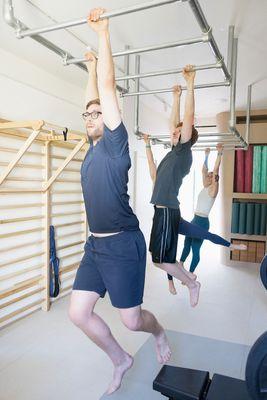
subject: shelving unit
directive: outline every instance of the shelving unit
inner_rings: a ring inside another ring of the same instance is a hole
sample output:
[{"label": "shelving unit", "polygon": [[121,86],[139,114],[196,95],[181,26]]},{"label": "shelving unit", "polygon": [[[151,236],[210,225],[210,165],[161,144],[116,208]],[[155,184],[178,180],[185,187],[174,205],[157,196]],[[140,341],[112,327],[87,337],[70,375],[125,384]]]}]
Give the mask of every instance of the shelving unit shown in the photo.
[{"label": "shelving unit", "polygon": [[[228,240],[231,242],[236,240],[240,242],[244,241],[248,244],[256,243],[265,243],[265,253],[267,249],[267,235],[251,235],[235,233],[231,233],[232,205],[234,199],[240,199],[240,201],[256,202],[267,202],[267,194],[255,193],[240,193],[234,192],[234,181],[235,159],[235,150],[224,153],[222,165],[221,193],[223,197],[222,206],[222,213],[223,235]],[[252,118],[249,144],[267,145],[267,122],[264,123],[254,122]],[[245,261],[246,257],[244,257],[246,252],[240,252],[240,260],[232,259],[233,254],[234,253],[223,247],[221,252],[222,258],[222,264],[230,266],[234,266],[242,262],[242,265],[249,266],[258,265],[258,263],[253,263],[250,261]],[[218,132],[223,132],[228,123],[230,115],[226,112],[216,115]],[[238,117],[245,116],[245,112],[240,111],[236,113],[237,117],[237,126],[241,134],[245,134],[245,123],[238,123]],[[267,110],[259,110],[255,111],[251,111],[251,116],[255,116],[259,115],[263,116],[267,116]]]}]

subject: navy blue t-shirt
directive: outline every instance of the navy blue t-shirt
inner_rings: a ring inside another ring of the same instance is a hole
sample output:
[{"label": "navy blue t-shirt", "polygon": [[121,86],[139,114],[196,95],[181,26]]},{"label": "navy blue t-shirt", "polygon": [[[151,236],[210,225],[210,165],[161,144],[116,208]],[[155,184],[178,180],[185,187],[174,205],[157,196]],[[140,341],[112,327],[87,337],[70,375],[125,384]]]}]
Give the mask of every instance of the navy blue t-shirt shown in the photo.
[{"label": "navy blue t-shirt", "polygon": [[104,126],[103,137],[99,140],[95,146],[91,144],[82,164],[81,169],[81,180],[85,206],[90,231],[94,233],[112,233],[139,229],[139,223],[129,204],[129,195],[127,194],[128,186],[128,172],[131,166],[131,160],[129,155],[128,138],[128,133],[122,121],[119,126],[113,131]]},{"label": "navy blue t-shirt", "polygon": [[169,151],[158,166],[156,175],[156,179],[151,200],[152,204],[160,205],[172,208],[179,208],[179,203],[178,198],[179,190],[182,184],[183,179],[190,171],[192,160],[191,139],[187,142],[182,144],[180,142]]}]

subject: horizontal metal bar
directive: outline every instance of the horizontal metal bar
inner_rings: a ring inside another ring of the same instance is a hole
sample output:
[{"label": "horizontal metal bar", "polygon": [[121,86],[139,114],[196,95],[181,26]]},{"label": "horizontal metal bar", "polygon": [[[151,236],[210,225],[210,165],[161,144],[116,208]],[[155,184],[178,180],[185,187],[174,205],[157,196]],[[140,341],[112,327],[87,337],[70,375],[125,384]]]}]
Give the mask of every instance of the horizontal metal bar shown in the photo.
[{"label": "horizontal metal bar", "polygon": [[[236,146],[234,147],[228,147],[224,148],[224,151],[233,151],[233,150],[241,148],[242,147]],[[204,147],[194,147],[193,146],[192,151],[203,151],[204,153],[205,149]],[[217,148],[215,147],[210,147],[210,150],[213,151],[217,151]]]},{"label": "horizontal metal bar", "polygon": [[[111,18],[128,14],[152,8],[170,4],[182,0],[164,0],[160,1],[153,1],[145,3],[127,7],[105,13],[101,15],[100,19]],[[17,37],[19,38],[23,38],[28,36],[32,36],[43,33],[48,32],[64,29],[70,27],[78,26],[87,23],[87,18],[80,18],[80,19],[68,21],[61,23],[51,25],[41,28],[35,29],[31,29],[23,30],[19,31]]]},{"label": "horizontal metal bar", "polygon": [[209,44],[217,60],[221,62],[222,63],[221,67],[223,72],[225,76],[225,79],[230,80],[231,76],[220,52],[217,44],[213,36],[211,28],[207,22],[207,21],[198,1],[199,0],[188,0],[190,6],[193,13],[194,14],[202,32],[209,35]]},{"label": "horizontal metal bar", "polygon": [[[157,71],[146,73],[137,74],[133,75],[129,75],[118,77],[114,80],[118,81],[122,81],[134,79],[139,78],[145,78],[158,76],[174,74],[179,74],[183,72],[183,68],[177,68],[175,69],[165,70],[161,71]],[[194,69],[195,71],[204,70],[217,69],[221,67],[221,66],[220,62],[215,64],[210,64],[195,66]]]},{"label": "horizontal metal bar", "polygon": [[[223,134],[217,133],[210,133],[208,134],[199,134],[198,138],[200,139],[203,138],[207,137],[208,138],[213,138],[210,140],[219,140],[217,139],[212,139],[215,138],[224,138],[235,139],[235,137],[233,134],[229,133],[221,133]],[[160,134],[158,135],[152,135],[151,134],[150,139],[168,139],[170,138],[170,134]]]},{"label": "horizontal metal bar", "polygon": [[[173,88],[169,88],[165,89],[160,89],[145,91],[138,92],[122,93],[120,95],[121,97],[125,97],[143,95],[148,95],[158,93],[168,93],[173,92]],[[230,82],[228,81],[225,81],[221,82],[209,83],[197,85],[194,86],[194,89],[201,89],[208,88],[225,86],[229,86],[230,84]],[[181,87],[182,91],[187,90],[187,88],[185,87]]]},{"label": "horizontal metal bar", "polygon": [[[134,49],[129,49],[118,52],[112,53],[113,58],[115,57],[119,57],[127,55],[137,54],[147,52],[159,50],[176,47],[194,44],[201,43],[205,42],[206,40],[204,36],[200,36],[202,37],[199,37],[188,39],[172,42],[161,44],[159,45],[147,46]],[[84,57],[82,58],[66,58],[64,61],[64,65],[68,65],[86,62],[87,61]]]}]

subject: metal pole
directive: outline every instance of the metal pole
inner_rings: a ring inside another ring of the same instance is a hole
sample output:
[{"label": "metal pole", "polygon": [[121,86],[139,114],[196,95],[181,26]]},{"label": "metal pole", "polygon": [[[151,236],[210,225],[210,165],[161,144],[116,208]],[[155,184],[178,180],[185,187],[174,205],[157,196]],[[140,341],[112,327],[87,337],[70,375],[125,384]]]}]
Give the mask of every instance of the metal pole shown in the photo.
[{"label": "metal pole", "polygon": [[[127,14],[152,8],[170,4],[182,0],[164,0],[160,1],[153,1],[141,4],[123,8],[118,10],[107,12],[101,15],[100,19],[108,18],[112,18],[118,16],[126,15]],[[17,37],[19,38],[23,38],[28,36],[32,36],[43,33],[48,32],[59,30],[80,25],[87,23],[87,18],[81,18],[79,19],[65,22],[51,25],[41,28],[35,29],[19,30]]]},{"label": "metal pole", "polygon": [[[138,135],[139,131],[139,96],[137,95],[135,99],[134,108],[134,115],[135,119],[134,124],[134,133]],[[140,73],[140,55],[136,55],[135,58],[135,73],[138,74]],[[140,81],[138,77],[135,81],[135,89],[138,93],[140,89]]]},{"label": "metal pole", "polygon": [[232,76],[232,56],[233,52],[234,34],[234,26],[229,26],[228,33],[228,45],[227,62],[227,66],[228,70]]},{"label": "metal pole", "polygon": [[[213,138],[218,137],[222,138],[223,137],[231,139],[234,139],[234,136],[230,133],[212,133],[202,134],[200,133],[198,137],[199,139],[202,138],[209,137]],[[156,139],[168,139],[170,138],[170,134],[158,134],[152,135],[151,134],[151,139],[155,138]],[[211,140],[213,140],[212,138]]]},{"label": "metal pole", "polygon": [[[145,91],[140,91],[129,93],[121,93],[121,97],[137,96],[142,95],[148,95],[158,93],[166,93],[173,92],[173,88],[169,88],[165,89],[160,89]],[[229,86],[231,82],[227,81],[223,81],[225,82],[209,83],[205,84],[195,85],[194,89],[212,88],[214,87]],[[186,87],[182,87],[182,91],[186,90],[187,89]]]},{"label": "metal pole", "polygon": [[212,50],[217,60],[221,62],[222,64],[221,68],[225,76],[225,79],[230,80],[231,77],[229,72],[226,66],[217,44],[213,36],[212,31],[198,2],[198,0],[188,0],[190,6],[203,33],[208,34],[209,34],[209,43]]},{"label": "metal pole", "polygon": [[250,122],[251,104],[251,100],[252,88],[252,84],[248,85],[247,98],[247,105],[246,122],[246,128],[245,141],[246,141],[248,145],[250,141]]},{"label": "metal pole", "polygon": [[230,119],[229,123],[230,127],[234,128],[236,123],[235,112],[236,91],[236,82],[237,62],[238,38],[234,38],[233,46],[232,63],[232,77],[230,93]]},{"label": "metal pole", "polygon": [[[130,69],[130,56],[129,54],[125,56],[124,61],[124,73],[127,75],[129,75]],[[124,79],[124,86],[127,92],[129,92],[130,87],[129,80]],[[130,46],[128,45],[126,45],[125,48],[125,50],[129,50]]]},{"label": "metal pole", "polygon": [[[124,81],[139,78],[143,78],[159,76],[166,75],[174,74],[178,74],[182,73],[183,69],[184,68],[176,68],[178,69],[165,70],[161,71],[157,71],[135,75],[128,75],[115,78],[117,82],[120,81]],[[194,69],[195,71],[204,70],[216,69],[221,68],[221,64],[219,63],[215,63],[217,64],[210,64],[195,66]]]},{"label": "metal pole", "polygon": [[[119,57],[131,54],[136,54],[153,51],[159,50],[176,47],[194,44],[201,43],[205,42],[206,40],[205,36],[201,36],[201,37],[192,38],[179,41],[172,42],[166,43],[159,45],[147,46],[135,49],[131,49],[113,53],[112,54],[113,57]],[[71,59],[66,59],[65,61],[65,65],[69,65],[84,62],[87,60],[84,58],[73,58]]]},{"label": "metal pole", "polygon": [[[28,27],[19,20],[15,18],[12,0],[4,0],[3,5],[3,13],[4,21],[10,26],[16,29],[28,29]],[[71,54],[65,50],[59,47],[45,38],[38,35],[36,35],[31,38],[47,48],[63,58],[63,59],[68,58],[74,58]],[[82,63],[78,63],[76,66],[87,72],[86,66]],[[118,85],[117,86],[117,90],[120,92],[125,92],[125,89]]]}]

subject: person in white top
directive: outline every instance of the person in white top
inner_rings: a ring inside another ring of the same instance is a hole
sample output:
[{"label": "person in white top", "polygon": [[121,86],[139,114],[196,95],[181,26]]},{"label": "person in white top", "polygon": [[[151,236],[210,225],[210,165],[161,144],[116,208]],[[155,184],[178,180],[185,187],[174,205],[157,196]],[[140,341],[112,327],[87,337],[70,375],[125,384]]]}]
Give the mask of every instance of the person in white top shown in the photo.
[{"label": "person in white top", "polygon": [[[209,147],[205,151],[205,159],[202,170],[203,188],[199,194],[194,217],[191,223],[199,226],[209,231],[210,222],[209,221],[209,214],[217,196],[219,189],[219,171],[223,150],[222,144],[218,144],[217,147],[218,152],[216,161],[212,172],[208,172],[208,160],[210,152]],[[194,238],[186,236],[184,242],[184,246],[180,260],[184,264],[192,248],[193,257],[190,266],[190,272],[194,272],[200,260],[200,250],[204,239]],[[234,245],[222,238],[218,236],[219,240],[217,244],[228,247],[231,249],[246,250],[246,245]]]}]

